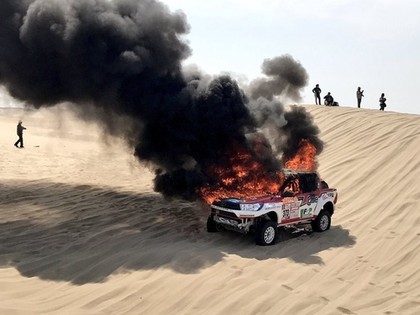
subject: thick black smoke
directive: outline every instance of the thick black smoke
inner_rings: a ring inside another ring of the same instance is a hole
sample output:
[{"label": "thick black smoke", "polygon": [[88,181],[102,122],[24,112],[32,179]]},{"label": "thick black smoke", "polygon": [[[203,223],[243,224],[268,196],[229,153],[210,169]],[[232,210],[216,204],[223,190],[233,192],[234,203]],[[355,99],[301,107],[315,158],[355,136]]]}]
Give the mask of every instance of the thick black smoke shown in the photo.
[{"label": "thick black smoke", "polygon": [[[190,56],[190,47],[179,38],[190,30],[183,13],[172,14],[165,6],[154,1],[123,0],[119,1],[93,0],[1,0],[0,5],[0,79],[14,97],[25,100],[37,106],[52,105],[62,101],[72,101],[77,103],[90,101],[129,113],[155,106],[160,100],[155,91],[161,89],[163,96],[183,88],[185,83],[180,72],[180,61]],[[120,105],[122,100],[137,103]]]},{"label": "thick black smoke", "polygon": [[[206,171],[211,164],[224,165],[227,151],[233,143],[240,144],[272,170],[281,168],[281,156],[293,156],[297,149],[296,145],[302,137],[312,139],[321,150],[323,144],[317,137],[318,131],[304,109],[293,109],[288,112],[274,97],[278,95],[286,95],[297,100],[301,88],[306,84],[307,74],[303,67],[288,55],[264,61],[263,70],[269,78],[250,84],[251,97],[246,95],[229,75],[210,79],[196,71],[187,73],[180,64],[192,53],[184,38],[190,29],[183,12],[172,13],[165,5],[153,0],[0,0],[0,84],[4,85],[13,96],[37,108],[67,102],[75,103],[84,119],[96,119],[111,134],[122,136],[133,147],[136,156],[156,170],[155,189],[165,195],[190,199],[197,198],[197,188],[210,181]],[[256,152],[251,143],[262,135],[266,135],[261,142],[266,149]],[[128,118],[129,123],[121,123],[120,117]]]},{"label": "thick black smoke", "polygon": [[307,85],[308,75],[306,71],[300,63],[296,61],[289,55],[283,55],[285,56],[276,57],[272,59],[265,59],[262,65],[262,71],[266,76],[266,77],[253,80],[250,84],[249,90],[251,98],[255,99],[262,97],[271,100],[276,96],[286,96],[296,101],[300,99],[300,91]]}]

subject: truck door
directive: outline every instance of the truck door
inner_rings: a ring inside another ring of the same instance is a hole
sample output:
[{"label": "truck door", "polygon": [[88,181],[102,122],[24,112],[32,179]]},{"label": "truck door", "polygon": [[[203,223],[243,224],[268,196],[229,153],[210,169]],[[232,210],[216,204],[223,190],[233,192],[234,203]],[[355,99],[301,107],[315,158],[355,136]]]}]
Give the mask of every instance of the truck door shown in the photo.
[{"label": "truck door", "polygon": [[299,210],[300,217],[301,219],[312,218],[316,208],[318,201],[318,197],[314,194],[303,194],[301,204]]}]

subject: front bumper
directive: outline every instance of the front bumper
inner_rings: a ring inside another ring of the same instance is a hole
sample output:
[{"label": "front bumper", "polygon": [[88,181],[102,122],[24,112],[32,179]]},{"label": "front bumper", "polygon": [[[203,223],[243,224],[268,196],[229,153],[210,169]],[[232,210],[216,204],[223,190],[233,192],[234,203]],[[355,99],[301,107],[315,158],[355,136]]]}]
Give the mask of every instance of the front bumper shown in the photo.
[{"label": "front bumper", "polygon": [[247,233],[252,225],[255,219],[249,217],[243,218],[239,218],[235,212],[227,211],[227,209],[222,210],[214,207],[212,207],[211,212],[214,221],[227,229],[237,231],[243,233]]}]

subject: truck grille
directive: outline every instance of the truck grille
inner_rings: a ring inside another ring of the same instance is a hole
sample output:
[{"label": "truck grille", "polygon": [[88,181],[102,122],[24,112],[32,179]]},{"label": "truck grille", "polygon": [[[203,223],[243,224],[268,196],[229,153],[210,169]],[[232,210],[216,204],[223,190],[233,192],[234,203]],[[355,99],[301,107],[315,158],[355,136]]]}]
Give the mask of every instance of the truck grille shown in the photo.
[{"label": "truck grille", "polygon": [[218,216],[233,219],[237,220],[239,218],[233,213],[221,210],[211,209],[212,214],[216,214]]}]

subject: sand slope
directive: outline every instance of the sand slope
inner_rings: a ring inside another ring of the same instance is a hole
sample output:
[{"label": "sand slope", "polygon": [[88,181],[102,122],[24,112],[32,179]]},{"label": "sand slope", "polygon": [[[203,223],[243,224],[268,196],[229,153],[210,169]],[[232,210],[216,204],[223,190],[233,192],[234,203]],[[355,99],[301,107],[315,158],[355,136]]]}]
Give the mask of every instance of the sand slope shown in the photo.
[{"label": "sand slope", "polygon": [[[152,174],[135,161],[127,148],[117,141],[103,138],[98,128],[80,121],[55,109],[30,112],[0,108],[0,314],[420,314],[420,213],[418,207],[420,196],[420,116],[341,107],[336,108],[308,105],[307,110],[312,113],[326,145],[319,159],[319,173],[330,185],[339,188],[339,201],[331,230],[322,234],[302,235],[271,247],[256,247],[252,237],[231,233],[208,234],[204,229],[208,209],[199,204],[180,201],[166,201],[152,190]],[[14,149],[16,121],[21,118],[28,129],[25,134],[25,149]]]}]

